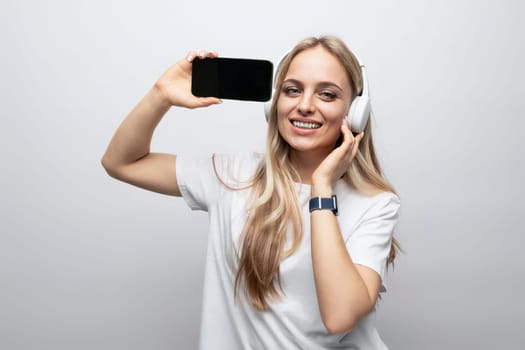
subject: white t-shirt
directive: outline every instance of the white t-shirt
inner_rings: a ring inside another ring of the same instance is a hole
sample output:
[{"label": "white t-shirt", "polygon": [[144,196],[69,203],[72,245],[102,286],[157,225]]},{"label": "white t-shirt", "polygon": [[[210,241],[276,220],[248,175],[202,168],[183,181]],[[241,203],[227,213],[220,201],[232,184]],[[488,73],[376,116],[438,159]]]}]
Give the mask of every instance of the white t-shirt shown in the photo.
[{"label": "white t-shirt", "polygon": [[[176,167],[178,185],[185,200],[192,209],[208,211],[209,220],[209,237],[204,282],[200,344],[202,350],[273,349],[386,349],[375,328],[375,309],[358,323],[349,334],[329,334],[322,321],[316,296],[311,257],[310,238],[310,222],[308,204],[310,197],[310,185],[297,184],[298,196],[302,207],[304,232],[300,246],[292,255],[282,260],[280,266],[283,295],[280,300],[270,301],[269,310],[261,312],[253,308],[241,290],[234,302],[234,284],[237,268],[237,256],[240,235],[246,218],[246,206],[250,189],[230,190],[220,182],[216,174],[227,184],[238,188],[246,185],[253,176],[262,158],[259,154],[251,153],[232,156],[215,155],[215,170],[212,157],[197,159],[178,156]],[[394,228],[398,218],[399,202],[397,195],[385,192],[374,196],[365,196],[352,189],[343,179],[335,184],[334,191],[338,199],[339,214],[337,218],[350,255],[354,263],[364,265],[377,271],[383,281]]]}]

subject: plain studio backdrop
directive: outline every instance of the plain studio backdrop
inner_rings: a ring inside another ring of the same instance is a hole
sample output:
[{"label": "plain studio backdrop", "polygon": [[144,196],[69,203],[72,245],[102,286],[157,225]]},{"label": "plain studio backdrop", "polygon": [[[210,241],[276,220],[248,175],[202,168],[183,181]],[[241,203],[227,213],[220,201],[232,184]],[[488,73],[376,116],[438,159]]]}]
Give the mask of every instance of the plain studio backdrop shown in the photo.
[{"label": "plain studio backdrop", "polygon": [[[309,35],[335,34],[343,38],[367,66],[373,102],[376,146],[387,177],[395,186],[404,204],[396,234],[405,250],[388,276],[389,290],[378,304],[378,328],[390,349],[521,349],[525,340],[525,304],[521,294],[525,287],[523,243],[524,151],[521,140],[525,131],[523,90],[525,57],[522,18],[525,8],[521,1],[203,1],[67,1],[5,0],[0,3],[1,194],[0,233],[0,348],[8,350],[31,349],[195,349],[198,339],[207,227],[207,214],[190,210],[182,200],[148,192],[113,180],[105,174],[99,160],[118,125],[165,69],[192,49],[214,49],[222,56],[277,59],[299,40]],[[156,131],[152,150],[190,155],[264,149],[266,127],[262,103],[227,101],[221,105],[199,110],[172,108]]]}]

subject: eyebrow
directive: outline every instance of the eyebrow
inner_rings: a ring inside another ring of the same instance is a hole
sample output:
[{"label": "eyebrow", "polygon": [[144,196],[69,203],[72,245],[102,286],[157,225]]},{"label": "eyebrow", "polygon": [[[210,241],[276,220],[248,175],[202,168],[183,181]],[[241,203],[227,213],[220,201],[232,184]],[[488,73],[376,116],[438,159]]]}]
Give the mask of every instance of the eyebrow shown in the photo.
[{"label": "eyebrow", "polygon": [[[335,83],[328,81],[323,81],[318,83],[315,85],[322,88],[327,87],[333,87],[337,89],[338,89],[342,94],[343,90],[340,86]],[[297,85],[303,86],[304,85],[301,81],[291,78],[283,81],[283,85],[286,83],[291,83]]]}]

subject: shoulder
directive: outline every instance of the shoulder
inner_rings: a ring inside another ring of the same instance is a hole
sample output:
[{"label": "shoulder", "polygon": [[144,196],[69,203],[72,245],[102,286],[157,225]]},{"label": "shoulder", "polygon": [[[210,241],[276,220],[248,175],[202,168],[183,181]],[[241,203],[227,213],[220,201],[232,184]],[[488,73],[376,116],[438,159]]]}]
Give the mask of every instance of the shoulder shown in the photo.
[{"label": "shoulder", "polygon": [[367,219],[371,219],[378,218],[376,219],[391,221],[396,222],[398,218],[401,204],[398,195],[394,193],[390,192],[382,192],[371,197],[369,205],[365,216]]},{"label": "shoulder", "polygon": [[258,165],[263,158],[262,154],[255,152],[240,152],[238,153],[226,153],[228,154],[220,153],[216,153],[212,155],[213,160],[217,166],[223,166],[246,167],[252,167]]},{"label": "shoulder", "polygon": [[398,195],[392,192],[386,191],[381,191],[373,193],[366,193],[359,191],[342,180],[337,182],[334,190],[340,203],[344,203],[354,210],[361,211],[366,211],[383,208],[400,208],[400,199]]},{"label": "shoulder", "polygon": [[384,191],[372,194],[366,194],[358,191],[352,187],[346,184],[337,184],[336,191],[340,215],[347,216],[356,224],[358,224],[371,218],[384,216],[397,218],[401,203],[398,195],[392,192],[388,192]]},{"label": "shoulder", "polygon": [[237,183],[242,182],[251,181],[259,168],[264,158],[262,154],[254,152],[239,152],[241,153],[229,154],[214,154],[212,157],[212,165],[217,177],[224,181]]},{"label": "shoulder", "polygon": [[400,206],[400,200],[397,194],[390,192],[381,192],[373,195],[363,196],[365,201],[368,202],[370,209],[375,208],[379,210],[382,209],[395,209],[397,210]]},{"label": "shoulder", "polygon": [[216,176],[220,178],[236,178],[243,179],[253,176],[254,172],[258,169],[259,165],[263,159],[263,155],[255,152],[242,152],[233,154],[212,154],[192,156],[182,155],[177,155],[177,173],[181,176],[183,172],[188,177],[201,177],[207,174]]}]

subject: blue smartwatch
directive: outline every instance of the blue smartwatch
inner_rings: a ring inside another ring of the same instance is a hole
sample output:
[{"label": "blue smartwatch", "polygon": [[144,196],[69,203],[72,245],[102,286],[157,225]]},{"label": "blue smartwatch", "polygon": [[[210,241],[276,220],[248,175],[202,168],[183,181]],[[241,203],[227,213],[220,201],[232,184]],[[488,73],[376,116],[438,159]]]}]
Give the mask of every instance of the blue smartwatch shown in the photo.
[{"label": "blue smartwatch", "polygon": [[309,209],[310,213],[316,210],[330,210],[335,214],[333,215],[338,215],[337,199],[336,195],[332,195],[330,198],[316,197],[311,198],[309,202]]}]

